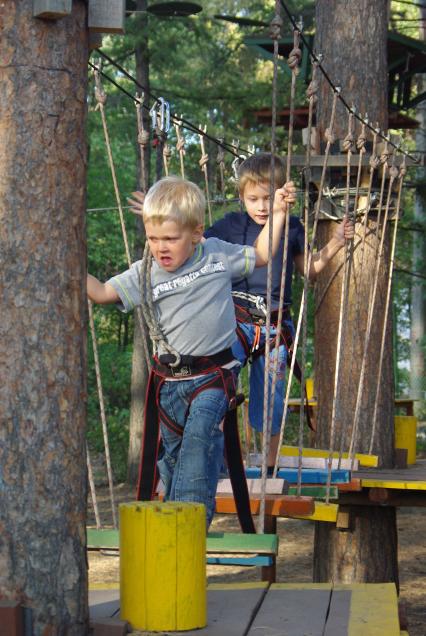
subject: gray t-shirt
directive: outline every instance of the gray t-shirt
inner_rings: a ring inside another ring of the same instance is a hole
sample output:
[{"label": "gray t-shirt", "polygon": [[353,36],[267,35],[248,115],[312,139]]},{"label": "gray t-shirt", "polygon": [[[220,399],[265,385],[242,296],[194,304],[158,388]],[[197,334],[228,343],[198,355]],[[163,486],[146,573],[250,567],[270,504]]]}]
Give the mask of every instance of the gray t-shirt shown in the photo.
[{"label": "gray t-shirt", "polygon": [[[193,255],[180,268],[173,272],[166,271],[153,262],[151,280],[154,305],[161,330],[169,344],[181,354],[197,356],[214,354],[231,346],[235,340],[236,319],[231,294],[232,282],[252,273],[255,266],[255,249],[250,246],[235,245],[215,238],[209,238],[205,242],[198,244]],[[108,280],[120,296],[119,308],[126,313],[141,304],[139,276],[141,261],[137,261],[126,271]]]}]

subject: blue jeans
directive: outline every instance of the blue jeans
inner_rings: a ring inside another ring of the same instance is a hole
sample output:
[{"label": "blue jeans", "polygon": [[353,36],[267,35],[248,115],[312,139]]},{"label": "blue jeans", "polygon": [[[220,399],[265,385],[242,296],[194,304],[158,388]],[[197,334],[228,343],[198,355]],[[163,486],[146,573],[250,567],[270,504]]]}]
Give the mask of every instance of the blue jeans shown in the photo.
[{"label": "blue jeans", "polygon": [[[252,362],[250,375],[249,396],[249,420],[252,427],[257,431],[262,432],[263,428],[264,379],[265,356],[261,355]],[[279,434],[284,408],[284,402],[286,386],[287,348],[282,344],[278,349],[277,377],[275,388],[272,422],[272,435]],[[239,338],[232,347],[233,354],[243,367],[247,363],[247,356]],[[247,323],[238,323],[244,333],[249,347],[252,347],[256,329],[255,325]],[[275,348],[270,350],[269,395],[271,390],[273,365],[276,352]],[[266,331],[265,327],[261,327],[260,347],[264,345]],[[284,322],[294,335],[294,324],[290,320]],[[270,333],[272,338],[276,333],[276,329],[271,327]]]},{"label": "blue jeans", "polygon": [[215,375],[210,373],[199,378],[164,382],[160,392],[160,405],[171,419],[183,428],[183,436],[179,435],[170,430],[164,423],[160,421],[161,433],[165,452],[158,462],[158,468],[165,487],[165,500],[198,502],[206,505],[207,526],[211,523],[215,509],[215,498],[218,480],[223,461],[224,439],[220,424],[228,409],[228,399],[224,390],[213,388],[202,391],[191,401],[192,394]]}]

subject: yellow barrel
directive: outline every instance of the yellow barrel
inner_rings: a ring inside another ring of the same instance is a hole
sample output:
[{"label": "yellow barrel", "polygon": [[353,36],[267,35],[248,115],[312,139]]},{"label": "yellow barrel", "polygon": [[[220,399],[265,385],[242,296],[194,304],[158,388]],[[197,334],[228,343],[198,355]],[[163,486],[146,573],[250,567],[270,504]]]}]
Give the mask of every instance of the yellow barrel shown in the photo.
[{"label": "yellow barrel", "polygon": [[415,464],[416,460],[416,445],[417,423],[417,418],[414,416],[395,416],[395,448],[402,449],[407,449],[407,465]]},{"label": "yellow barrel", "polygon": [[190,630],[205,627],[207,623],[206,578],[206,516],[204,504],[177,502],[135,502],[120,505],[120,593],[121,619],[129,622],[133,629],[149,631],[169,631]]}]

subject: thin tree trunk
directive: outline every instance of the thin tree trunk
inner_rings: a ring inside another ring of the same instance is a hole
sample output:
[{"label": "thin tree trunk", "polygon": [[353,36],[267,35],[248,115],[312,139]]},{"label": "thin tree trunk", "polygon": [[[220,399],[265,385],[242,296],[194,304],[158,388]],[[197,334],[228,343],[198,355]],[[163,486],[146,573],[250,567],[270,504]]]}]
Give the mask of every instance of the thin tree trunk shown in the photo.
[{"label": "thin tree trunk", "polygon": [[[340,86],[345,100],[363,114],[367,112],[371,121],[378,122],[383,131],[387,125],[387,63],[386,59],[388,10],[388,0],[368,1],[318,0],[316,6],[316,52],[324,54],[323,65],[336,85]],[[385,510],[381,508],[352,506],[350,510],[351,527],[343,532],[331,524],[316,523],[314,563],[314,580],[339,582],[364,581],[398,581],[396,514],[395,509]],[[337,398],[341,406],[336,419],[336,435],[333,446],[338,450],[343,437],[343,449],[348,450],[362,360],[368,307],[377,254],[378,239],[375,235],[376,214],[372,214],[367,230],[364,264],[361,271],[361,236],[357,235],[350,283],[347,320],[345,325],[346,339],[342,355]],[[389,269],[389,228],[384,238],[384,262],[379,271],[378,287],[368,354],[356,450],[368,453],[376,388],[380,383],[380,393],[377,428],[373,451],[379,455],[381,467],[393,466],[393,408],[394,398],[392,362],[391,318],[387,324],[384,358],[381,378],[376,377],[383,324],[384,306]],[[318,400],[318,446],[328,448],[330,441],[330,430],[344,249],[337,256],[318,278],[315,291],[316,305],[315,328],[315,377]],[[326,87],[325,80],[321,80],[318,113],[318,128],[322,136],[329,123],[331,108],[331,93]],[[318,249],[327,243],[333,234],[334,221],[320,221],[318,233]],[[341,140],[347,133],[348,115],[340,105],[337,110],[335,131]],[[359,300],[360,314],[355,312]]]},{"label": "thin tree trunk", "polygon": [[[415,405],[415,412],[419,415],[424,413],[426,398],[424,341],[425,335],[426,297],[425,282],[419,278],[414,278],[411,282],[411,348],[410,373],[411,395],[420,401]],[[426,188],[420,183],[424,178],[424,168],[418,168],[418,175],[419,184],[416,188],[415,196],[414,217],[415,222],[421,224],[426,207]],[[425,131],[426,127],[426,99],[417,106],[417,117],[419,125],[416,135],[416,149],[422,154],[426,149]],[[424,262],[425,248],[425,242],[423,234],[415,231],[413,238],[413,270],[421,273]],[[420,31],[421,40],[426,40],[426,9],[423,5],[419,9],[422,20]],[[426,82],[422,74],[418,80],[418,93],[424,92],[426,86]]]},{"label": "thin tree trunk", "polygon": [[2,89],[0,93],[0,283],[2,303],[0,328],[0,598],[17,600],[31,610],[34,636],[83,635],[88,634],[87,575],[85,548],[86,492],[85,426],[86,416],[86,293],[85,289],[86,261],[85,226],[86,158],[85,128],[88,54],[87,2],[74,0],[72,15],[54,23],[32,18],[32,0],[9,0],[1,5],[0,69]]}]

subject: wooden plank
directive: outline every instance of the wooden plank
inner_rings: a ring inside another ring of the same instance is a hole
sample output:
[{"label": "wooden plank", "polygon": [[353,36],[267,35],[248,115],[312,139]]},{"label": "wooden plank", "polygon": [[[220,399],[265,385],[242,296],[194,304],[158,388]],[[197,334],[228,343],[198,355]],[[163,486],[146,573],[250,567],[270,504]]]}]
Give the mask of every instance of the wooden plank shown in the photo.
[{"label": "wooden plank", "polygon": [[[328,457],[304,457],[302,453],[302,468],[328,470]],[[359,460],[355,459],[353,463],[349,458],[342,458],[339,465],[339,458],[332,458],[332,469],[357,470],[359,467]],[[282,455],[279,459],[278,468],[298,468],[299,464],[299,456],[290,456]],[[249,458],[249,465],[258,467],[262,465],[262,456],[258,453],[252,453]]]},{"label": "wooden plank", "polygon": [[[242,553],[265,553],[269,554],[278,552],[278,539],[276,535],[272,534],[264,534],[222,533],[208,533],[206,551],[217,553],[225,552]],[[103,529],[87,528],[88,549],[119,549],[119,531],[112,529]]]},{"label": "wooden plank", "polygon": [[247,583],[235,585],[209,585],[207,591],[207,610],[208,622],[207,627],[202,630],[187,631],[183,633],[187,636],[245,636],[252,620],[263,600],[268,588],[268,583]]},{"label": "wooden plank", "polygon": [[89,590],[89,611],[90,619],[109,618],[117,615],[119,611],[119,600],[120,596],[118,584],[115,584],[114,589]]},{"label": "wooden plank", "polygon": [[352,476],[351,475],[351,479],[348,483],[344,484],[337,484],[337,486],[339,493],[342,492],[354,492],[361,491],[362,489],[361,480]]},{"label": "wooden plank", "polygon": [[[400,636],[400,629],[399,625],[397,595],[395,585],[392,583],[375,584],[371,583],[364,584],[361,583],[349,585],[352,592],[349,622],[348,636],[358,636],[360,633],[363,636]],[[335,585],[333,589],[337,591],[348,589],[348,586],[342,585]]]},{"label": "wooden plank", "polygon": [[324,636],[342,636],[348,634],[352,593],[350,589],[338,590],[333,589],[332,591],[328,617],[327,618]]},{"label": "wooden plank", "polygon": [[87,528],[87,549],[119,549],[119,531],[115,529],[105,529]]},{"label": "wooden plank", "polygon": [[207,564],[210,565],[234,566],[251,567],[253,566],[258,567],[268,567],[272,566],[274,562],[274,558],[270,556],[263,555],[263,556],[258,555],[258,556],[250,556],[243,557],[235,556],[231,557],[215,556],[211,556],[207,557]]},{"label": "wooden plank", "polygon": [[62,18],[67,15],[70,15],[72,10],[72,0],[33,0],[33,16],[41,19],[56,20]]},{"label": "wooden plank", "polygon": [[[265,515],[280,516],[308,515],[314,513],[315,504],[313,499],[309,497],[292,497],[284,495],[267,495],[265,501]],[[233,497],[227,496],[218,496],[216,499],[216,512],[224,514],[236,514],[236,507]],[[260,508],[260,497],[250,497],[250,503],[251,513],[258,516]]]},{"label": "wooden plank", "polygon": [[328,503],[315,501],[315,509],[313,513],[309,515],[293,515],[293,518],[297,518],[310,520],[315,521],[322,521],[327,522],[336,523],[337,519],[339,506],[334,503]]},{"label": "wooden plank", "polygon": [[[323,484],[327,483],[328,475],[328,470],[312,469],[302,469],[301,474],[301,483],[318,484]],[[298,481],[298,470],[290,468],[279,469],[277,474],[279,478],[283,478],[290,484],[296,484]],[[342,483],[346,483],[350,481],[350,472],[346,470],[331,470],[331,484]],[[250,478],[261,478],[261,469],[254,467],[248,467],[246,470],[246,476]]]},{"label": "wooden plank", "polygon": [[[326,499],[327,494],[327,487],[322,485],[301,485],[301,495],[304,496],[312,497],[316,500]],[[338,486],[331,486],[329,489],[329,499],[337,499],[339,495],[339,491]],[[297,486],[290,486],[287,494],[291,496],[297,496]]]},{"label": "wooden plank", "polygon": [[125,0],[89,0],[88,23],[89,29],[96,32],[124,34],[125,12]]},{"label": "wooden plank", "polygon": [[278,537],[274,534],[252,534],[214,532],[208,533],[207,540],[207,553],[220,553],[224,552],[229,553],[237,553],[266,554],[278,554]]},{"label": "wooden plank", "polygon": [[[359,453],[355,453],[355,457],[359,462],[360,466],[376,468],[378,464],[378,456]],[[304,448],[302,454],[303,457],[328,457],[329,453],[328,450],[312,448]],[[280,452],[284,456],[299,456],[299,450],[297,446],[283,445]],[[349,454],[345,451],[341,457],[348,460]],[[339,454],[336,450],[333,454],[333,458],[339,458]]]},{"label": "wooden plank", "polygon": [[282,584],[272,584],[257,614],[247,636],[278,636],[323,636],[331,593],[331,586],[327,584],[306,585],[302,587]]},{"label": "wooden plank", "polygon": [[[288,490],[288,483],[283,479],[276,479],[268,478],[266,485],[266,494],[285,494]],[[232,487],[230,479],[220,479],[218,483],[217,494],[232,494]],[[250,495],[257,495],[261,494],[261,481],[258,479],[247,479],[248,490]]]}]

